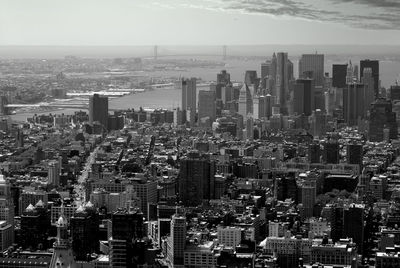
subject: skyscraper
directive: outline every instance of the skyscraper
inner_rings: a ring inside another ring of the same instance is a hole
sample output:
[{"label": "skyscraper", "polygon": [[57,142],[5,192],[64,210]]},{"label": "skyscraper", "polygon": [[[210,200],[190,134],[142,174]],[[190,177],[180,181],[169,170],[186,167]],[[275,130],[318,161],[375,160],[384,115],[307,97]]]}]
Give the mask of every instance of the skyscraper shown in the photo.
[{"label": "skyscraper", "polygon": [[355,144],[348,144],[347,147],[347,163],[350,164],[356,164],[361,166],[362,165],[363,157],[363,145],[354,143]]},{"label": "skyscraper", "polygon": [[369,123],[369,140],[373,142],[380,142],[384,140],[384,129],[389,129],[389,135],[390,139],[397,139],[398,133],[396,118],[396,114],[392,110],[392,104],[390,100],[386,100],[382,98],[378,98],[371,105]]},{"label": "skyscraper", "polygon": [[306,181],[301,188],[301,192],[302,200],[301,202],[303,206],[302,217],[303,218],[308,218],[313,216],[313,211],[316,200],[316,186],[315,182],[310,181]]},{"label": "skyscraper", "polygon": [[214,185],[213,181],[215,173],[215,164],[209,160],[200,155],[200,153],[196,151],[189,153],[187,157],[181,160],[180,170],[179,177],[180,175],[179,184],[179,195],[180,199],[185,206],[196,206],[201,204],[203,200],[207,200],[213,197],[213,189]]},{"label": "skyscraper", "polygon": [[106,129],[108,129],[108,97],[102,96],[99,95],[99,94],[95,94],[89,98],[89,122],[92,124],[97,121],[98,122]]},{"label": "skyscraper", "polygon": [[287,114],[288,109],[287,105],[287,101],[289,93],[289,87],[288,64],[288,54],[286,53],[280,52],[278,53],[277,54],[276,77],[275,81],[276,87],[276,92],[277,102],[280,106],[280,110],[282,114]]},{"label": "skyscraper", "polygon": [[346,237],[352,238],[357,245],[357,251],[362,254],[364,243],[365,243],[364,238],[364,212],[365,206],[360,204],[351,204],[349,207],[344,209],[343,224],[343,235]]},{"label": "skyscraper", "polygon": [[357,125],[359,119],[365,118],[367,114],[366,112],[367,110],[366,105],[367,95],[364,84],[352,83],[347,85],[347,87],[343,91],[343,114],[344,120],[348,125],[352,126]]},{"label": "skyscraper", "polygon": [[261,78],[260,76],[261,81],[261,85],[262,89],[266,89],[267,83],[267,81],[266,81],[269,77],[271,73],[271,61],[268,61],[261,63]]},{"label": "skyscraper", "polygon": [[[324,84],[324,55],[322,54],[303,54],[299,61],[299,77],[302,78],[311,78],[315,80],[315,86],[323,86]],[[311,73],[313,77],[307,77],[303,75],[306,73]]]},{"label": "skyscraper", "polygon": [[182,87],[182,110],[185,111],[190,111],[190,117],[189,119],[192,126],[195,122],[195,117],[197,109],[197,105],[196,101],[197,97],[196,82],[196,78],[193,78],[189,79],[182,79],[181,83]]},{"label": "skyscraper", "polygon": [[340,160],[340,147],[338,141],[334,140],[330,140],[324,144],[324,159],[327,164],[338,164]]},{"label": "skyscraper", "polygon": [[176,267],[183,266],[184,260],[184,253],[186,242],[186,219],[184,215],[175,214],[172,218],[170,230],[170,236],[168,237],[167,250],[167,260],[171,263],[172,267]]},{"label": "skyscraper", "polygon": [[363,73],[363,75],[361,79],[361,83],[364,84],[365,88],[365,94],[364,98],[365,108],[365,115],[368,110],[369,110],[370,104],[374,101],[375,97],[375,84],[373,75],[372,70],[371,68],[364,68]]},{"label": "skyscraper", "polygon": [[198,116],[199,120],[203,118],[208,117],[210,118],[210,122],[214,121],[216,117],[216,95],[214,91],[199,90],[199,95]]},{"label": "skyscraper", "polygon": [[379,86],[380,82],[379,71],[379,61],[377,60],[371,60],[367,59],[365,60],[361,60],[360,63],[360,75],[361,75],[360,79],[361,81],[364,75],[364,69],[367,68],[371,68],[372,72],[372,76],[374,81],[374,89],[375,97],[376,99],[379,95]]},{"label": "skyscraper", "polygon": [[348,65],[346,64],[333,64],[332,67],[332,86],[338,88],[345,88],[346,86],[346,81],[347,69]]},{"label": "skyscraper", "polygon": [[247,114],[251,114],[253,113],[252,104],[253,104],[252,95],[249,88],[246,83],[244,83],[240,91],[238,107],[238,112],[244,119],[247,118]]},{"label": "skyscraper", "polygon": [[58,187],[60,183],[60,167],[59,162],[55,161],[51,161],[48,165],[48,183],[55,187]]},{"label": "skyscraper", "polygon": [[303,114],[307,116],[310,116],[315,107],[314,96],[315,87],[314,86],[314,80],[312,79],[297,79],[295,84],[294,85],[294,93],[293,104],[294,108],[293,111],[299,115]]}]

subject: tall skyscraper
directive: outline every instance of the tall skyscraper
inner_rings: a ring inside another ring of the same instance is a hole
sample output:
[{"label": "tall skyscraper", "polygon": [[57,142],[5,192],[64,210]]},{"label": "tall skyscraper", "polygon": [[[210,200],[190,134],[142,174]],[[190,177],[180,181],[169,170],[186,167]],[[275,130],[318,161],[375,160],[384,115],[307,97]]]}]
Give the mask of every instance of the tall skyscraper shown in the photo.
[{"label": "tall skyscraper", "polygon": [[364,98],[365,106],[365,114],[369,109],[370,105],[375,99],[375,84],[373,75],[372,70],[371,68],[364,68],[363,73],[363,75],[361,79],[361,83],[364,84],[365,88],[365,94]]},{"label": "tall skyscraper", "polygon": [[47,210],[47,206],[41,200],[34,206],[31,204],[27,207],[21,216],[21,225],[20,227],[21,231],[21,235],[20,242],[21,240],[21,245],[24,249],[29,248],[33,249],[38,249],[40,248],[45,249],[47,248],[49,232],[50,228],[50,216]]},{"label": "tall skyscraper", "polygon": [[198,115],[199,121],[203,118],[208,117],[210,118],[210,123],[214,121],[216,117],[216,95],[214,91],[199,90],[199,95]]},{"label": "tall skyscraper", "polygon": [[102,96],[99,95],[99,94],[95,94],[89,98],[89,122],[92,124],[97,121],[98,122],[106,129],[108,129],[108,97]]},{"label": "tall skyscraper", "polygon": [[294,85],[293,111],[299,115],[303,114],[307,116],[310,116],[315,108],[315,103],[314,94],[315,88],[313,79],[297,79],[295,84]]},{"label": "tall skyscraper", "polygon": [[252,106],[253,104],[252,95],[248,86],[246,83],[244,83],[240,91],[238,107],[238,112],[244,119],[247,118],[247,114],[252,114],[253,112]]},{"label": "tall skyscraper", "polygon": [[226,70],[222,70],[218,75],[217,73],[217,84],[219,84],[226,85],[230,83],[230,75]]},{"label": "tall skyscraper", "polygon": [[213,181],[215,173],[215,164],[209,160],[205,159],[199,152],[196,151],[189,153],[187,157],[181,160],[180,170],[179,177],[180,175],[179,184],[179,195],[180,199],[185,206],[196,206],[202,204],[203,200],[207,200],[213,197],[213,191],[214,185]]},{"label": "tall skyscraper", "polygon": [[[323,86],[324,84],[324,55],[322,54],[303,54],[299,61],[299,77],[302,78],[311,78],[315,80],[315,86]],[[308,77],[303,75],[307,73],[311,73],[313,77]]]},{"label": "tall skyscraper", "polygon": [[369,140],[373,142],[380,142],[384,140],[384,129],[389,129],[389,135],[390,139],[397,139],[398,133],[396,118],[396,114],[392,110],[392,104],[390,100],[382,99],[384,98],[379,98],[374,101],[371,105],[369,123]]},{"label": "tall skyscraper", "polygon": [[184,253],[186,242],[186,219],[184,215],[175,214],[172,218],[170,230],[170,236],[168,237],[167,250],[167,259],[173,267],[177,267],[182,266],[183,268],[184,260]]},{"label": "tall skyscraper", "polygon": [[57,187],[60,185],[60,166],[58,161],[50,161],[48,165],[48,181],[52,186]]},{"label": "tall skyscraper", "polygon": [[99,220],[98,213],[96,209],[93,205],[87,205],[83,206],[81,205],[75,212],[70,220],[71,224],[72,248],[75,256],[77,260],[84,261],[88,259],[88,255],[98,252],[99,244]]},{"label": "tall skyscraper", "polygon": [[349,84],[357,83],[358,79],[358,72],[355,67],[350,60],[348,65],[347,66],[346,78],[346,82],[347,86]]},{"label": "tall skyscraper", "polygon": [[313,211],[316,200],[316,186],[315,182],[310,181],[306,181],[301,188],[302,204],[303,205],[302,218],[309,218],[313,216]]},{"label": "tall skyscraper", "polygon": [[265,80],[269,79],[269,77],[271,73],[271,61],[267,61],[262,63],[261,64],[261,78],[260,76],[261,81],[261,85],[262,89],[266,89],[267,85],[267,81]]},{"label": "tall skyscraper", "polygon": [[276,79],[275,80],[276,88],[276,92],[277,102],[280,106],[280,110],[282,114],[287,114],[288,109],[287,104],[287,100],[289,96],[289,86],[288,63],[288,55],[287,53],[279,52],[277,55]]},{"label": "tall skyscraper", "polygon": [[346,123],[351,126],[357,125],[359,119],[365,118],[367,115],[366,111],[368,110],[366,105],[367,95],[364,84],[352,83],[347,85],[347,87],[343,91],[343,116]]},{"label": "tall skyscraper", "polygon": [[332,67],[332,86],[338,88],[344,88],[346,87],[346,83],[347,69],[348,65],[346,64],[333,64]]},{"label": "tall skyscraper", "polygon": [[344,209],[343,225],[343,235],[346,237],[352,238],[357,245],[357,249],[358,253],[362,253],[365,241],[364,240],[364,212],[365,208],[364,205],[357,204],[353,204],[349,207]]},{"label": "tall skyscraper", "polygon": [[324,161],[328,164],[338,164],[340,160],[340,147],[338,141],[334,140],[328,140],[324,145]]},{"label": "tall skyscraper", "polygon": [[5,180],[4,175],[0,174],[0,221],[5,221],[10,224],[14,227],[14,209],[13,200],[11,194],[11,186],[9,182]]},{"label": "tall skyscraper", "polygon": [[375,97],[376,99],[379,95],[379,88],[380,82],[379,71],[380,73],[379,65],[379,61],[377,60],[371,60],[367,59],[365,60],[361,60],[360,63],[360,75],[361,75],[360,79],[361,81],[364,75],[364,69],[367,68],[371,68],[372,72],[372,76],[374,80],[374,89]]},{"label": "tall skyscraper", "polygon": [[185,111],[190,111],[190,118],[189,118],[191,125],[194,125],[195,121],[195,117],[197,109],[197,105],[196,101],[197,97],[196,80],[196,78],[192,78],[190,79],[182,79],[181,83],[182,89],[182,110]]}]

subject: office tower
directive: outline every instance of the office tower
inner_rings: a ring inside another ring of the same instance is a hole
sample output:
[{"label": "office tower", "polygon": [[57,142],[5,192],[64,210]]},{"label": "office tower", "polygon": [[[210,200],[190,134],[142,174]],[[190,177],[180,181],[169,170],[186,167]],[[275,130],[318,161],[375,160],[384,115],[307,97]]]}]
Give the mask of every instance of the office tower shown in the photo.
[{"label": "office tower", "polygon": [[[248,86],[253,85],[255,89],[259,89],[258,88],[260,82],[260,80],[257,76],[257,71],[253,70],[247,70],[245,73],[245,82]],[[252,93],[254,93],[253,91]]]},{"label": "office tower", "polygon": [[0,96],[0,115],[8,115],[8,107],[5,106],[8,104],[8,100],[6,96]]},{"label": "office tower", "polygon": [[60,216],[56,223],[57,231],[57,237],[53,247],[54,249],[50,263],[50,268],[67,267],[77,267],[71,247],[68,232],[68,223],[67,219],[63,215],[62,211]]},{"label": "office tower", "polygon": [[294,108],[293,111],[299,115],[303,114],[307,116],[311,115],[315,105],[314,94],[315,88],[313,79],[297,79],[295,84],[294,85],[294,93],[293,104]]},{"label": "office tower", "polygon": [[222,70],[218,75],[217,73],[217,84],[228,85],[230,82],[230,75],[226,70]]},{"label": "office tower", "polygon": [[271,69],[270,71],[271,65],[271,61],[267,61],[262,63],[261,64],[261,78],[260,76],[261,81],[261,85],[262,89],[267,89],[267,78],[268,80],[271,73]]},{"label": "office tower", "polygon": [[55,187],[58,187],[60,183],[60,166],[58,161],[50,161],[48,165],[48,183]]},{"label": "office tower", "polygon": [[364,84],[352,83],[347,85],[347,87],[343,91],[343,113],[344,121],[350,126],[357,125],[359,119],[365,118],[367,114],[366,112],[367,110],[365,100],[366,102],[367,96]]},{"label": "office tower", "polygon": [[253,113],[252,106],[253,104],[252,95],[249,88],[246,83],[244,83],[240,91],[238,106],[238,113],[245,119],[249,113],[251,114]]},{"label": "office tower", "polygon": [[172,217],[170,232],[170,236],[168,237],[167,248],[167,260],[171,263],[172,267],[182,266],[184,262],[184,253],[186,242],[186,217],[182,215],[176,214]]},{"label": "office tower", "polygon": [[375,100],[375,94],[374,79],[373,75],[372,70],[371,68],[364,68],[363,72],[363,76],[361,79],[361,85],[362,83],[365,87],[365,93],[364,97],[365,109],[364,114],[366,115],[371,103]]},{"label": "office tower", "polygon": [[342,237],[343,239],[343,207],[339,205],[335,204],[333,206],[329,207],[330,211],[330,215],[331,233],[331,238],[334,242],[339,241]]},{"label": "office tower", "polygon": [[277,65],[276,70],[276,80],[275,78],[276,92],[277,102],[280,106],[281,113],[283,114],[287,114],[287,101],[289,93],[289,87],[288,64],[288,55],[287,53],[279,52],[276,59]]},{"label": "office tower", "polygon": [[288,73],[288,80],[291,81],[294,79],[294,67],[293,62],[288,59],[287,63]]},{"label": "office tower", "polygon": [[369,140],[373,142],[380,142],[384,140],[384,129],[389,129],[389,139],[397,139],[398,134],[396,118],[396,114],[392,110],[392,103],[388,100],[380,98],[374,101],[371,105],[369,123]]},{"label": "office tower", "polygon": [[[315,86],[323,86],[324,84],[324,55],[322,54],[303,54],[299,61],[299,78],[310,78],[314,79],[315,83]],[[312,77],[307,77],[308,75],[305,76],[306,73],[311,73]]]},{"label": "office tower", "polygon": [[136,260],[139,252],[135,251],[136,245],[138,240],[143,238],[143,214],[135,210],[120,210],[112,214],[111,238],[109,238],[110,254],[109,252],[110,264],[111,267],[136,267]]},{"label": "office tower", "polygon": [[309,162],[312,163],[320,163],[321,161],[321,150],[320,145],[318,142],[314,142],[309,145],[308,158]]},{"label": "office tower", "polygon": [[310,129],[311,135],[313,135],[315,137],[322,137],[326,132],[326,116],[320,109],[316,109],[312,114],[309,119],[310,121]]},{"label": "office tower", "polygon": [[148,214],[148,204],[151,203],[156,203],[158,202],[157,197],[157,181],[148,180],[144,178],[134,178],[131,184],[132,190],[136,192],[137,196],[140,200],[140,208],[147,220]]},{"label": "office tower", "polygon": [[179,184],[179,196],[181,200],[185,206],[196,206],[202,204],[203,200],[207,200],[213,198],[213,180],[215,173],[215,163],[208,160],[199,154],[200,153],[196,151],[189,153],[187,157],[181,160],[180,170],[179,177],[180,175]]},{"label": "office tower", "polygon": [[39,201],[41,201],[47,206],[48,199],[48,195],[46,191],[42,190],[36,190],[28,188],[27,189],[23,189],[21,195],[20,193],[19,202],[19,206],[18,214],[21,215],[25,210],[28,206],[30,204],[35,204]]},{"label": "office tower", "polygon": [[358,204],[353,204],[348,207],[344,209],[343,225],[343,233],[345,237],[352,238],[357,245],[357,249],[358,253],[362,253],[364,244],[365,243],[364,238],[364,209],[365,209],[364,205]]},{"label": "office tower", "polygon": [[379,87],[380,83],[379,70],[379,61],[377,60],[371,60],[367,59],[365,60],[361,60],[360,63],[360,76],[361,81],[364,75],[364,69],[366,68],[370,68],[372,71],[372,75],[374,82],[374,93],[375,93],[374,97],[377,98],[379,95]]},{"label": "office tower", "polygon": [[362,165],[363,157],[363,145],[361,144],[348,144],[347,147],[347,163],[350,164],[356,164],[361,166]]},{"label": "office tower", "polygon": [[182,79],[181,83],[182,87],[182,110],[185,111],[190,111],[190,117],[188,117],[189,121],[192,126],[195,122],[195,118],[197,110],[197,101],[196,78],[192,78],[190,79]]},{"label": "office tower", "polygon": [[14,210],[13,199],[11,195],[11,190],[10,183],[4,179],[4,175],[0,174],[0,221],[6,221],[7,223],[12,225],[12,229],[14,233]]},{"label": "office tower", "polygon": [[99,222],[98,213],[92,204],[88,204],[90,205],[81,206],[77,209],[73,215],[70,220],[71,224],[72,248],[75,256],[77,260],[83,261],[87,260],[89,255],[93,253],[97,253],[99,249]]},{"label": "office tower", "polygon": [[396,82],[396,85],[391,86],[390,91],[390,98],[392,101],[396,100],[400,100],[400,84],[399,86]]},{"label": "office tower", "polygon": [[345,88],[346,86],[346,82],[347,70],[348,64],[333,64],[332,67],[332,86],[338,88]]},{"label": "office tower", "polygon": [[301,190],[301,194],[302,200],[301,198],[302,208],[302,218],[304,219],[309,218],[313,216],[313,212],[314,206],[316,202],[316,186],[315,182],[307,181],[302,185]]},{"label": "office tower", "polygon": [[14,230],[13,226],[5,221],[0,221],[0,249],[2,253],[11,247],[13,243],[14,234]]},{"label": "office tower", "polygon": [[246,126],[247,140],[252,141],[254,138],[254,120],[252,116],[248,114],[246,122]]},{"label": "office tower", "polygon": [[350,59],[348,66],[347,64],[346,81],[346,85],[353,84],[353,83],[357,83],[358,79],[357,75],[358,71],[359,70],[355,68],[358,66],[353,66],[353,65]]},{"label": "office tower", "polygon": [[21,236],[20,240],[21,242],[21,246],[25,249],[30,248],[31,250],[42,249],[46,249],[48,246],[48,238],[50,227],[50,216],[47,210],[47,206],[40,200],[34,207],[31,203],[24,211],[21,216],[21,224],[20,228],[21,232]]},{"label": "office tower", "polygon": [[97,95],[99,94],[95,94],[92,96],[90,96],[89,101],[89,121],[91,125],[92,123],[98,121],[107,131],[108,127],[108,97]]},{"label": "office tower", "polygon": [[199,90],[199,94],[198,117],[200,121],[203,118],[207,117],[209,118],[211,123],[216,119],[216,96],[215,92],[211,91]]},{"label": "office tower", "polygon": [[340,159],[340,149],[338,141],[330,140],[324,144],[324,159],[327,164],[338,164]]}]

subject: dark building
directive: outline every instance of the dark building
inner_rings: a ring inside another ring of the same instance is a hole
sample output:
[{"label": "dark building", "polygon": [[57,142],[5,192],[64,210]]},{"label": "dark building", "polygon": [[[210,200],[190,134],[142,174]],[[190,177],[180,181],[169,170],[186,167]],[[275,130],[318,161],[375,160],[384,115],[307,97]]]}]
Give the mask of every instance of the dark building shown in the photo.
[{"label": "dark building", "polygon": [[222,70],[218,75],[217,73],[217,84],[219,84],[228,85],[230,82],[230,75],[226,70]]},{"label": "dark building", "polygon": [[389,131],[388,135],[390,139],[397,139],[398,133],[396,118],[396,114],[392,110],[392,105],[391,101],[380,98],[371,104],[369,123],[369,140],[373,142],[379,142],[384,140],[384,135],[385,129],[388,129]]},{"label": "dark building", "polygon": [[364,205],[359,205],[353,204],[349,207],[344,209],[343,225],[343,235],[346,237],[352,238],[357,245],[357,249],[358,253],[362,253],[363,249],[364,242]]},{"label": "dark building", "polygon": [[347,163],[350,164],[356,164],[361,166],[362,165],[363,157],[363,145],[361,144],[348,144],[347,147]]},{"label": "dark building", "polygon": [[365,60],[361,60],[360,63],[360,80],[362,80],[365,68],[371,68],[372,70],[372,76],[374,80],[374,87],[375,97],[377,98],[379,95],[379,80],[380,82],[379,73],[379,61],[377,60],[371,60],[367,59]]},{"label": "dark building", "polygon": [[296,83],[294,86],[294,97],[293,102],[294,108],[294,112],[300,115],[303,114],[307,116],[311,115],[315,105],[314,94],[315,89],[314,84],[314,80],[312,79],[298,79],[297,78]]},{"label": "dark building", "polygon": [[390,91],[390,98],[392,101],[396,100],[400,100],[400,85],[393,85],[395,86],[391,86]]},{"label": "dark building", "polygon": [[118,130],[123,129],[124,125],[124,117],[121,115],[110,115],[108,118],[108,130]]},{"label": "dark building", "polygon": [[207,200],[214,197],[213,196],[215,168],[215,163],[201,156],[199,152],[195,151],[190,153],[189,153],[187,157],[181,160],[180,166],[179,191],[179,196],[181,200],[185,206],[196,206],[202,204],[203,200]]},{"label": "dark building", "polygon": [[367,97],[367,93],[364,84],[357,84],[350,84],[345,88],[343,90],[343,113],[344,121],[350,126],[357,125],[358,119],[365,118],[367,114],[368,106],[366,102]]},{"label": "dark building", "polygon": [[336,141],[328,141],[328,142],[324,144],[324,161],[329,164],[338,164],[340,159],[340,150],[339,143]]},{"label": "dark building", "polygon": [[348,192],[354,192],[358,184],[358,177],[354,175],[338,174],[330,174],[325,177],[323,183],[323,192],[326,193],[336,189],[340,191],[345,190]]},{"label": "dark building", "polygon": [[321,151],[320,144],[316,142],[317,143],[311,143],[309,146],[308,158],[310,163],[320,163],[321,161],[321,157],[322,153]]},{"label": "dark building", "polygon": [[21,245],[24,249],[30,249],[33,251],[39,249],[46,249],[49,247],[48,243],[48,239],[50,227],[50,216],[43,202],[41,200],[34,206],[31,204],[27,207],[21,216],[21,237],[20,241]]},{"label": "dark building", "polygon": [[190,118],[188,118],[191,125],[193,125],[195,122],[197,107],[197,95],[196,82],[196,78],[193,78],[189,79],[185,79],[187,80],[182,79],[181,83],[182,91],[182,110],[185,111],[190,111]]},{"label": "dark building", "polygon": [[138,263],[137,258],[138,260],[137,240],[142,239],[143,237],[143,214],[137,210],[133,210],[129,211],[125,210],[120,210],[113,213],[111,221],[112,223],[112,237],[109,241],[110,247],[110,263],[111,267],[136,267]]},{"label": "dark building", "polygon": [[332,86],[338,88],[344,88],[346,87],[346,83],[347,69],[348,65],[346,64],[333,64],[332,67]]},{"label": "dark building", "polygon": [[97,94],[95,94],[89,98],[89,121],[92,125],[94,121],[98,121],[105,129],[108,129],[108,98]]},{"label": "dark building", "polygon": [[99,222],[98,213],[93,206],[88,206],[84,207],[80,206],[71,218],[70,220],[70,224],[72,240],[72,248],[75,256],[77,260],[81,260],[83,261],[88,259],[88,255],[99,252]]},{"label": "dark building", "polygon": [[343,207],[338,205],[333,205],[335,206],[330,207],[331,211],[330,215],[331,229],[331,238],[334,242],[339,241],[342,237],[343,239]]},{"label": "dark building", "polygon": [[245,74],[245,84],[248,85],[256,85],[258,86],[259,81],[257,77],[257,71],[253,70],[247,70]]}]

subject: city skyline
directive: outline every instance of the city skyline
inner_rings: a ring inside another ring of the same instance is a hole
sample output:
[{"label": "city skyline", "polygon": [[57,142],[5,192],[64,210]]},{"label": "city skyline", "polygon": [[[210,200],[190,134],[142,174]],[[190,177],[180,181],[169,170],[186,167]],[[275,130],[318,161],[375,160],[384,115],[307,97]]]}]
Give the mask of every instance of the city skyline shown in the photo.
[{"label": "city skyline", "polygon": [[[337,0],[301,0],[297,1],[257,0],[247,1],[231,0],[227,1],[215,0],[186,1],[180,0],[157,1],[153,0],[126,1],[122,0],[117,3],[109,1],[50,1],[46,0],[36,1],[16,1],[2,0],[2,8],[0,12],[0,45],[150,45],[154,44],[165,45],[217,45],[221,44],[236,45],[263,44],[340,44],[387,45],[400,44],[399,24],[400,20],[399,16],[400,4],[390,0],[381,1]],[[224,35],[211,29],[220,28]]]}]

